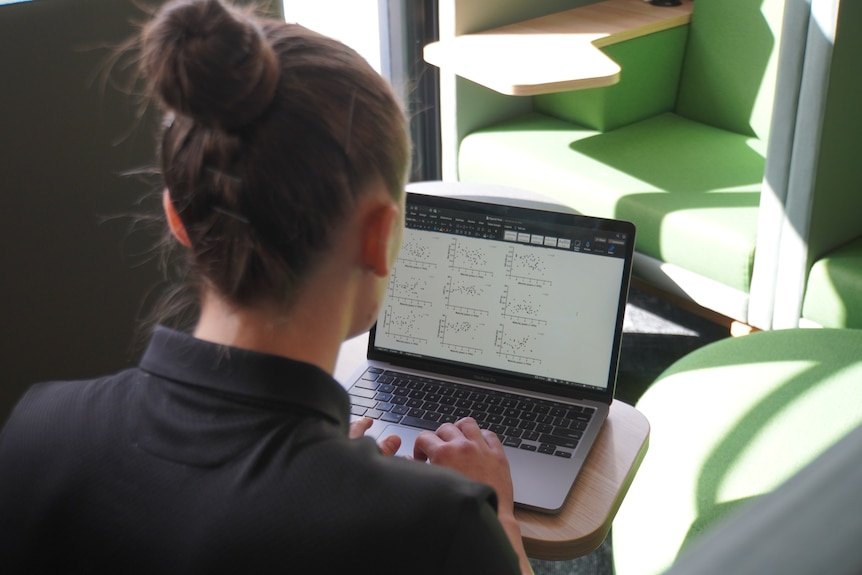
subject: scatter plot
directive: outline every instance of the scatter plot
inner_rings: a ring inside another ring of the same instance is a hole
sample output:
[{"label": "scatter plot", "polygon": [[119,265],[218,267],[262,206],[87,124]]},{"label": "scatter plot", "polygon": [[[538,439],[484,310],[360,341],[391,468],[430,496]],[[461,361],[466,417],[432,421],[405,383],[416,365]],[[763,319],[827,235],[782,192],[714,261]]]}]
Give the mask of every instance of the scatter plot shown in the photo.
[{"label": "scatter plot", "polygon": [[480,282],[473,278],[454,277],[449,276],[444,291],[447,309],[455,311],[460,314],[473,316],[488,315],[489,303],[494,300],[487,295],[492,288],[490,284]]},{"label": "scatter plot", "polygon": [[427,273],[427,270],[418,271],[412,268],[402,266],[398,266],[393,271],[390,277],[389,284],[389,297],[391,301],[399,301],[403,303],[411,302],[419,306],[430,305],[431,294],[429,293],[433,284],[434,276]]},{"label": "scatter plot", "polygon": [[506,256],[506,274],[509,279],[514,280],[523,285],[530,285],[538,287],[550,286],[553,282],[547,277],[550,268],[553,264],[554,252],[550,250],[524,248],[517,246],[511,246]]},{"label": "scatter plot", "polygon": [[513,260],[513,273],[518,273],[520,271],[526,275],[540,275],[544,274],[547,268],[545,262],[545,258],[534,252],[516,254]]},{"label": "scatter plot", "polygon": [[549,321],[544,316],[544,303],[548,297],[547,293],[535,294],[533,289],[507,285],[504,289],[500,301],[502,309],[502,316],[512,322],[517,324],[533,326],[546,325]]},{"label": "scatter plot", "polygon": [[383,313],[382,326],[385,334],[399,343],[408,345],[419,346],[428,342],[427,327],[430,315],[422,310],[401,305],[388,305]]},{"label": "scatter plot", "polygon": [[409,237],[404,240],[400,250],[399,259],[400,264],[409,262],[430,264],[433,257],[433,251],[430,246],[412,237]]},{"label": "scatter plot", "polygon": [[538,319],[542,312],[542,306],[533,300],[526,300],[522,299],[519,301],[509,301],[504,311],[504,316],[519,319],[523,319],[533,321],[539,321],[546,324],[544,320]]},{"label": "scatter plot", "polygon": [[481,355],[489,340],[485,323],[471,319],[465,319],[447,314],[442,316],[439,321],[438,336],[441,345],[448,349],[452,353],[472,356]]},{"label": "scatter plot", "polygon": [[495,343],[498,354],[509,363],[532,366],[540,364],[542,360],[538,358],[540,341],[543,334],[539,332],[516,328],[511,325],[502,324],[496,332]]},{"label": "scatter plot", "polygon": [[469,242],[456,237],[452,242],[449,248],[449,255],[450,269],[455,272],[467,277],[490,277],[494,275],[492,268],[496,260],[489,251],[489,247],[473,245]]}]

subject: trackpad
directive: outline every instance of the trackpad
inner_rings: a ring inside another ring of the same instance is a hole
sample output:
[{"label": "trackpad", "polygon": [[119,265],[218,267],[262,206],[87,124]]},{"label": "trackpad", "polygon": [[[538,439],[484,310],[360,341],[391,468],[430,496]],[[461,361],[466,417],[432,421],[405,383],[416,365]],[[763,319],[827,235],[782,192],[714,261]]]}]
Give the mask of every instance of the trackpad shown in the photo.
[{"label": "trackpad", "polygon": [[392,424],[386,427],[379,436],[379,439],[383,439],[391,435],[396,435],[400,437],[402,441],[399,449],[395,455],[401,457],[413,457],[415,440],[421,430]]}]

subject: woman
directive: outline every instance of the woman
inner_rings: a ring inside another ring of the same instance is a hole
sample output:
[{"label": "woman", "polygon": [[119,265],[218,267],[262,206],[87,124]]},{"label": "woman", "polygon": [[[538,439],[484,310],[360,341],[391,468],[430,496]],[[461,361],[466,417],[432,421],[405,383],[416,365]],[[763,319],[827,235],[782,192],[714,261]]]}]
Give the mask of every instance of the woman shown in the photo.
[{"label": "woman", "polygon": [[468,419],[419,436],[414,461],[386,456],[398,450],[398,438],[386,438],[380,446],[362,436],[370,421],[349,422],[347,394],[331,376],[341,342],[369,328],[377,314],[400,243],[409,146],[404,116],[388,85],[353,50],[296,25],[261,19],[219,0],[179,0],[164,7],[141,32],[142,70],[165,114],[159,149],[164,186],[163,205],[169,230],[185,250],[200,312],[192,334],[157,327],[138,367],[94,381],[40,383],[23,398],[0,436],[0,551],[5,563],[23,571],[187,573],[284,571],[307,565],[316,572],[513,573],[530,571],[514,516],[511,479],[500,442]]}]

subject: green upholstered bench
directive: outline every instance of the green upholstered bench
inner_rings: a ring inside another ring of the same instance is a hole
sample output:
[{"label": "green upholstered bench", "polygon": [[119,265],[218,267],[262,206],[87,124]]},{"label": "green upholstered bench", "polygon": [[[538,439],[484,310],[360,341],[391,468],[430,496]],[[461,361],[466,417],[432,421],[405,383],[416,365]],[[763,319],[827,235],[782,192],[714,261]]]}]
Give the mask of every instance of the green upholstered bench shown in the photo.
[{"label": "green upholstered bench", "polygon": [[862,515],[857,504],[862,477],[862,425],[852,431],[776,490],[763,496],[711,529],[685,550],[665,575],[760,575],[764,574],[807,575],[818,573],[833,575],[857,575],[862,572]]},{"label": "green upholstered bench", "polygon": [[862,330],[836,329],[792,329],[755,333],[747,336],[721,340],[692,352],[668,368],[638,401],[637,407],[651,423],[651,447],[621,507],[612,528],[614,562],[617,575],[651,574],[664,572],[683,549],[722,518],[764,493],[773,491],[862,422]]},{"label": "green upholstered bench", "polygon": [[463,181],[504,184],[535,191],[590,215],[628,219],[638,225],[637,250],[644,258],[635,262],[635,273],[640,276],[639,262],[648,259],[654,268],[668,263],[729,291],[729,295],[711,299],[742,302],[716,311],[748,323],[748,301],[754,273],[755,249],[761,229],[761,198],[768,136],[770,130],[784,0],[696,0],[690,26],[663,31],[603,48],[622,68],[621,82],[614,86],[533,97],[532,111],[471,132],[461,140],[458,157],[458,178]]},{"label": "green upholstered bench", "polygon": [[859,238],[836,249],[814,263],[809,274],[806,290],[803,302],[802,315],[803,320],[824,327],[844,327],[862,329],[862,238]]},{"label": "green upholstered bench", "polygon": [[465,138],[461,146],[461,181],[496,182],[544,193],[588,215],[632,220],[638,225],[637,250],[661,261],[668,261],[747,293],[750,285],[757,230],[759,195],[764,168],[764,143],[754,138],[726,131],[669,112],[608,132],[600,132],[543,114],[531,113],[476,132]]}]

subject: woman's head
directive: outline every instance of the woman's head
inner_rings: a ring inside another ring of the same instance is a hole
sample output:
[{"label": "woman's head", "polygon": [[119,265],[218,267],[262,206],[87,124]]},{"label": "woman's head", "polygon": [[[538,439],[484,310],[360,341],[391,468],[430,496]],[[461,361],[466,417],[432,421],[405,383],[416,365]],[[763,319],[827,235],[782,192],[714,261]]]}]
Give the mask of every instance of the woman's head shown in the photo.
[{"label": "woman's head", "polygon": [[370,182],[382,180],[395,199],[401,195],[409,160],[409,145],[405,117],[389,85],[354,51],[340,43],[296,25],[261,19],[219,0],[182,0],[167,4],[144,29],[142,36],[143,72],[165,111],[160,150],[162,174],[172,202],[189,237],[192,276],[209,285],[230,303],[241,306],[257,302],[284,303],[324,249]]}]

